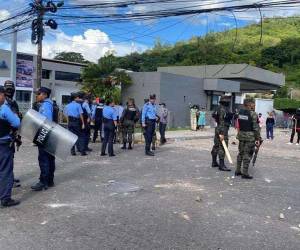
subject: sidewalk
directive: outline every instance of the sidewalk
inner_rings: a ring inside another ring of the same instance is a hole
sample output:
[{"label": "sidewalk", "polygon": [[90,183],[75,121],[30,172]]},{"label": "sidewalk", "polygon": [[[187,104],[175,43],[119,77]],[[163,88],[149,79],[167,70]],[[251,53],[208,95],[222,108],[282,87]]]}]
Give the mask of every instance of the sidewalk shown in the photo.
[{"label": "sidewalk", "polygon": [[[192,140],[197,139],[204,139],[213,138],[215,134],[215,129],[213,128],[208,128],[203,131],[197,130],[199,131],[184,130],[170,131],[166,131],[166,139],[170,141]],[[229,135],[230,136],[234,136],[236,135],[236,131],[234,128],[230,128]],[[141,135],[141,133],[135,133],[135,137],[137,141],[140,141]],[[160,135],[158,131],[157,130],[157,136],[159,140],[160,136]]]}]

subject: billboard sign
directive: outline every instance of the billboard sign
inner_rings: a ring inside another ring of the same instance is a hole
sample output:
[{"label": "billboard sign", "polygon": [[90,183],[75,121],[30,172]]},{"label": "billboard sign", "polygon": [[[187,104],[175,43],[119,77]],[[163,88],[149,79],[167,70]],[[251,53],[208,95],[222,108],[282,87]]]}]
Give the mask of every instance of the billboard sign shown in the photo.
[{"label": "billboard sign", "polygon": [[19,87],[29,88],[33,88],[33,75],[34,71],[33,56],[21,54],[19,54],[17,55],[16,82],[16,86]]}]

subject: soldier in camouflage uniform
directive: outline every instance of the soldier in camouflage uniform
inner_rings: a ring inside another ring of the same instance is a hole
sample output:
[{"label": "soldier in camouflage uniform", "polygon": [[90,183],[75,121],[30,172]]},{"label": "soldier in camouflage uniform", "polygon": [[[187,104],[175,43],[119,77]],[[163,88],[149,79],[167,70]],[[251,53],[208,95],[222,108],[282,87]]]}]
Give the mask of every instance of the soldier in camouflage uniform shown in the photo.
[{"label": "soldier in camouflage uniform", "polygon": [[127,105],[127,106],[124,110],[120,119],[121,124],[122,128],[123,145],[122,149],[126,149],[126,143],[128,143],[128,149],[131,150],[132,148],[133,136],[134,132],[135,124],[139,119],[139,111],[135,104],[134,99],[129,99]]},{"label": "soldier in camouflage uniform", "polygon": [[[255,149],[255,146],[259,147],[260,145],[261,138],[257,115],[254,110],[255,110],[255,105],[253,99],[246,99],[244,102],[244,108],[240,110],[238,117],[238,133],[237,138],[239,141],[239,153],[237,157],[237,166],[235,174],[237,176],[241,176],[245,179],[252,179],[253,177],[249,175],[248,171],[249,165]],[[242,167],[243,164],[243,169]]]},{"label": "soldier in camouflage uniform", "polygon": [[[227,168],[224,162],[225,156],[225,151],[222,145],[222,142],[224,139],[228,147],[228,132],[233,116],[233,115],[229,110],[230,103],[231,101],[231,97],[229,96],[222,96],[219,102],[221,104],[220,105],[217,110],[213,113],[213,117],[216,121],[217,122],[217,126],[215,129],[214,145],[211,152],[212,158],[212,167],[218,167],[220,171],[232,171],[228,168]],[[218,165],[217,158],[219,155],[219,163]]]}]

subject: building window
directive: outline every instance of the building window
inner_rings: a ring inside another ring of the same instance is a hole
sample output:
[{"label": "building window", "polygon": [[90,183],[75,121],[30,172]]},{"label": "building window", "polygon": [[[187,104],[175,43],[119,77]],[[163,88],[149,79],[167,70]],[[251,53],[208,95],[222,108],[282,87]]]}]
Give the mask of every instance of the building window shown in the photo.
[{"label": "building window", "polygon": [[62,95],[62,103],[61,101],[62,105],[65,105],[71,102],[71,96],[69,95]]},{"label": "building window", "polygon": [[68,81],[79,82],[80,80],[80,74],[78,73],[64,72],[60,71],[56,71],[55,74],[55,79],[57,80]]},{"label": "building window", "polygon": [[17,90],[16,93],[16,101],[18,102],[27,103],[31,102],[31,93],[33,92],[29,91]]},{"label": "building window", "polygon": [[42,72],[42,79],[50,79],[51,71],[49,70],[43,69]]},{"label": "building window", "polygon": [[211,102],[211,110],[216,110],[219,105],[219,101],[221,96],[219,95],[212,95]]}]

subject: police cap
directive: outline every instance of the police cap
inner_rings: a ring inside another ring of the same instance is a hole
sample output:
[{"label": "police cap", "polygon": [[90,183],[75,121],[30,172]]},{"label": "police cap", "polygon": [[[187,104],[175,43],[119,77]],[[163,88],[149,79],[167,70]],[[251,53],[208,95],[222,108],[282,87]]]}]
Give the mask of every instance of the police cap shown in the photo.
[{"label": "police cap", "polygon": [[151,100],[155,100],[156,98],[156,94],[151,94],[149,98]]},{"label": "police cap", "polygon": [[40,88],[36,91],[37,96],[38,95],[42,93],[47,94],[49,97],[51,93],[51,89],[50,89],[46,87],[42,87]]},{"label": "police cap", "polygon": [[221,96],[220,101],[218,102],[223,103],[230,103],[231,101],[231,96]]},{"label": "police cap", "polygon": [[85,95],[86,94],[82,91],[78,91],[80,92],[77,92],[77,97],[81,98],[79,99],[84,99]]}]

